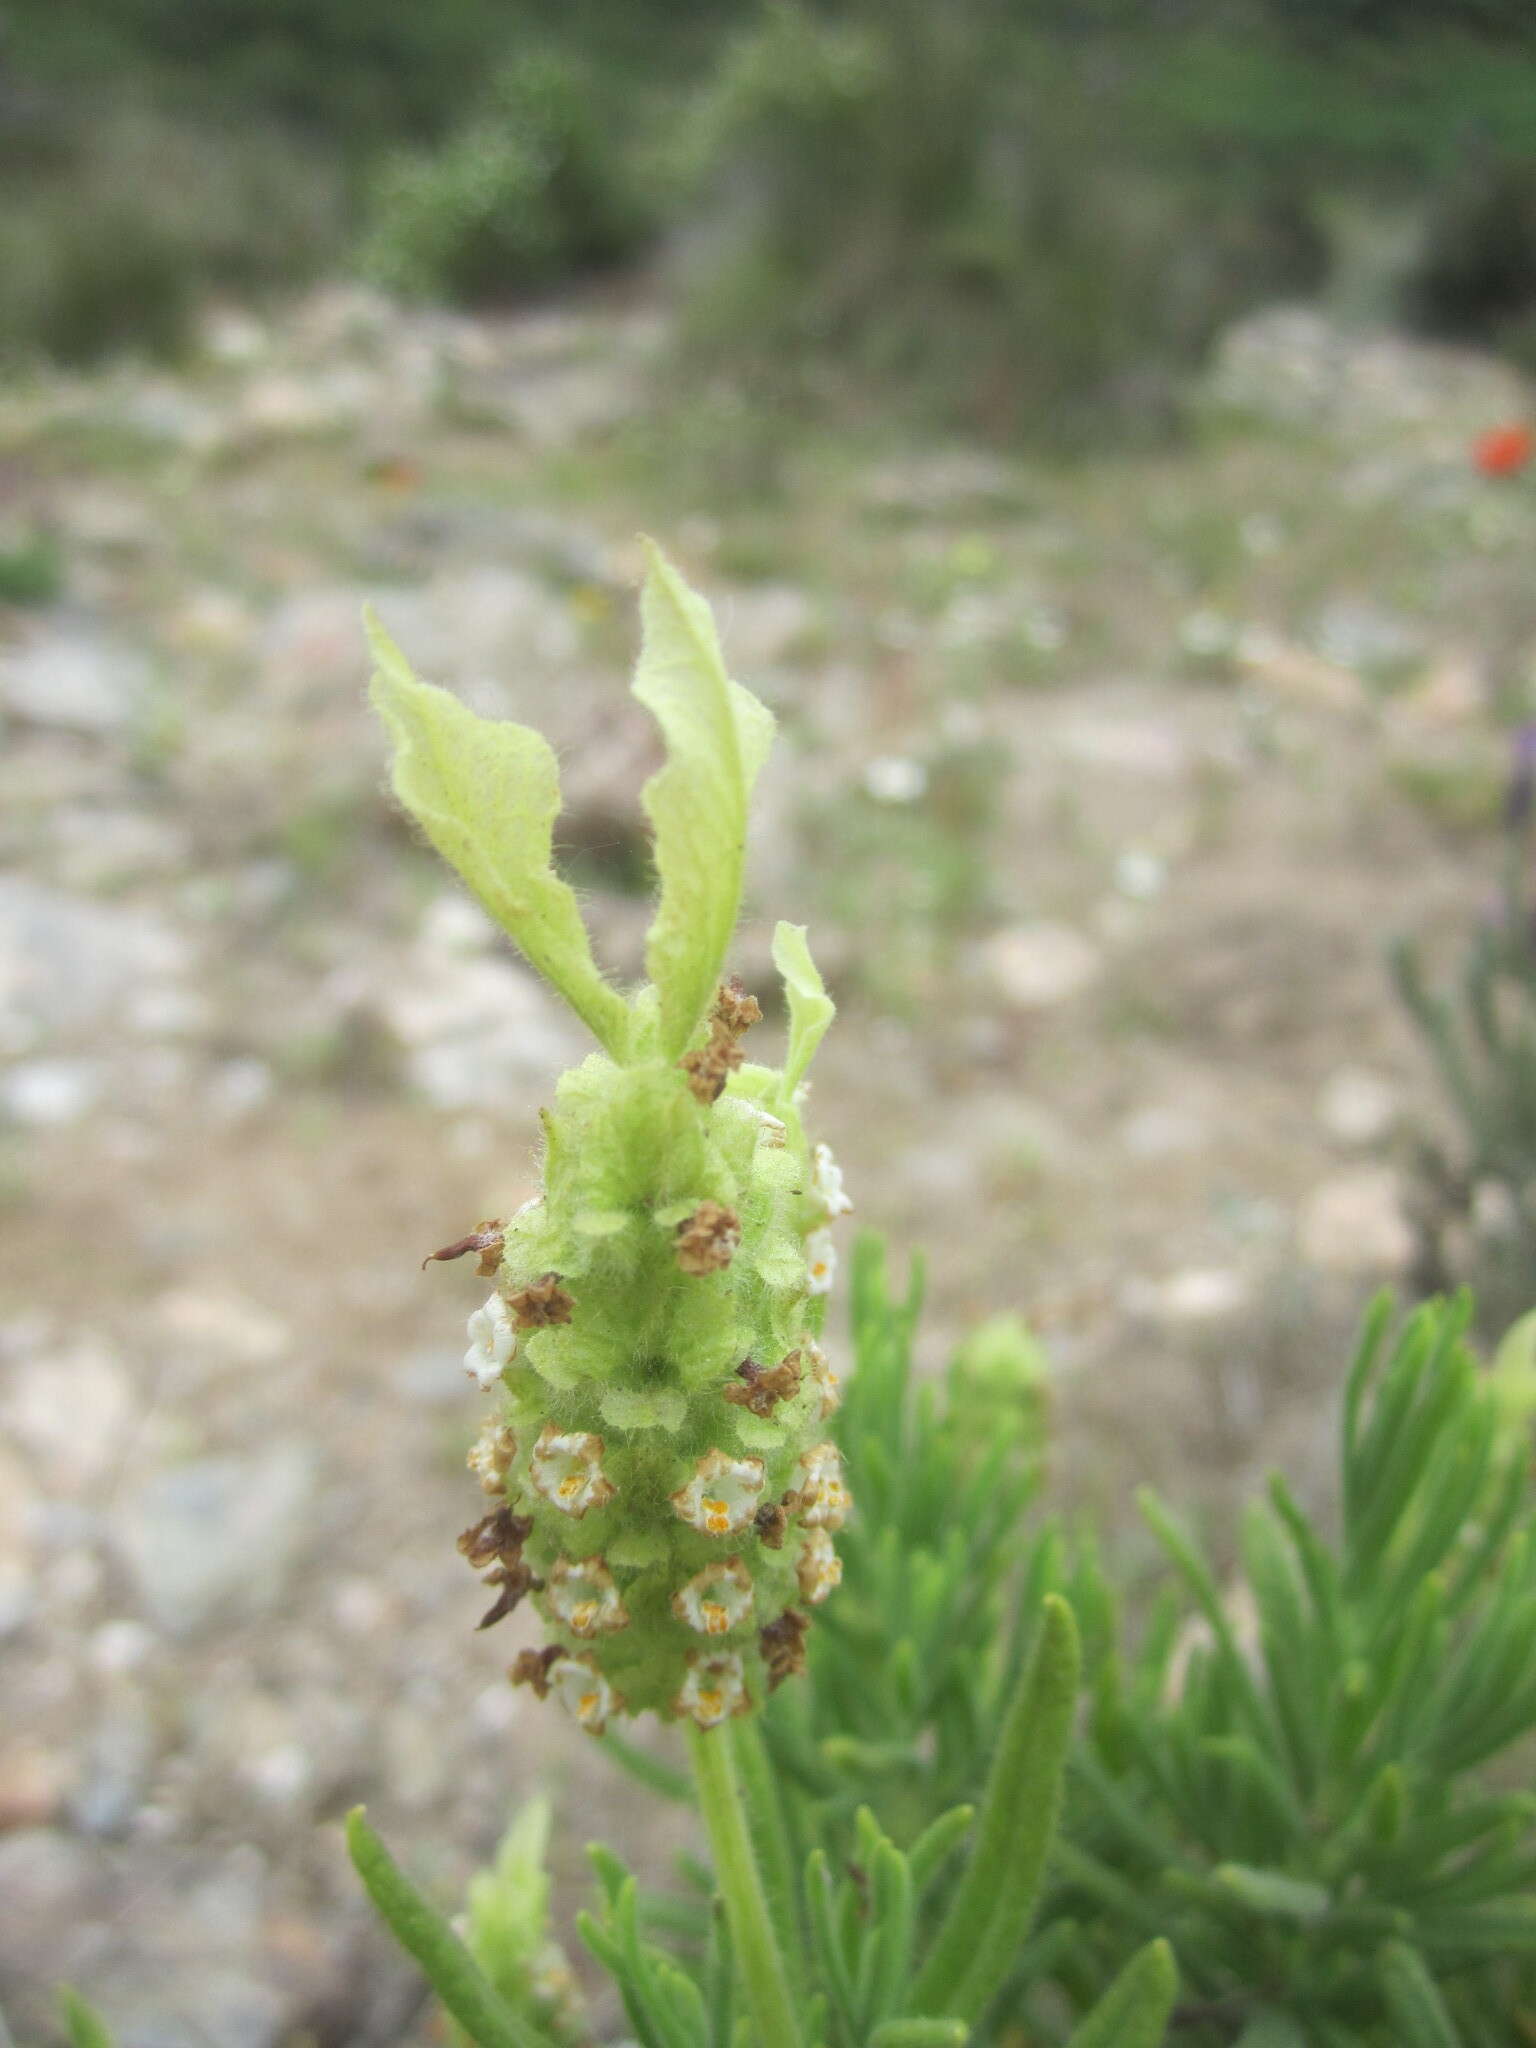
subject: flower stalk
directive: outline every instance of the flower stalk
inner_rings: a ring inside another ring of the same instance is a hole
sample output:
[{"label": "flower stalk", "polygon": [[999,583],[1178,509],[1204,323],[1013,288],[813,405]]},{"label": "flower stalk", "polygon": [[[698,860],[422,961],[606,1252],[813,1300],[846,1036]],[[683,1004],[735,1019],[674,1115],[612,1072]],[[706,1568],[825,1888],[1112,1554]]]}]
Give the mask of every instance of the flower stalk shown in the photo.
[{"label": "flower stalk", "polygon": [[741,1794],[735,1755],[735,1731],[728,1725],[707,1731],[697,1728],[690,1731],[690,1745],[700,1809],[706,1825],[734,1952],[747,1994],[756,2035],[763,2048],[799,2048],[802,2033],[786,1967],[775,1930]]}]

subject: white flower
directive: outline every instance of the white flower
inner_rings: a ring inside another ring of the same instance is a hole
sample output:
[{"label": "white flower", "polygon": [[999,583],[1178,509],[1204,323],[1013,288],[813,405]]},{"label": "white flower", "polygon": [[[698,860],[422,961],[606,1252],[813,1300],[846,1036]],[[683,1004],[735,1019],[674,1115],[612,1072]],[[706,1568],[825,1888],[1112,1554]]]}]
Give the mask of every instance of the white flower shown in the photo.
[{"label": "white flower", "polygon": [[821,1141],[814,1146],[813,1157],[812,1190],[824,1206],[829,1220],[852,1211],[854,1205],[845,1190],[842,1171],[835,1161],[829,1146]]},{"label": "white flower", "polygon": [[748,1712],[750,1706],[740,1657],[733,1652],[709,1654],[694,1650],[688,1657],[689,1671],[681,1689],[672,1703],[675,1713],[692,1718],[703,1729],[715,1728],[732,1715]]},{"label": "white flower", "polygon": [[482,1307],[471,1314],[466,1323],[470,1344],[464,1358],[464,1369],[485,1390],[495,1385],[518,1349],[518,1335],[505,1302],[499,1293],[493,1293]]},{"label": "white flower", "polygon": [[590,1638],[627,1627],[631,1620],[614,1581],[601,1556],[578,1561],[557,1559],[550,1572],[547,1600],[555,1615],[579,1637]]},{"label": "white flower", "polygon": [[603,1438],[589,1432],[558,1432],[553,1424],[546,1424],[530,1459],[529,1479],[535,1490],[554,1506],[580,1520],[590,1508],[603,1506],[618,1491],[602,1471]]},{"label": "white flower", "polygon": [[764,1482],[764,1465],[759,1458],[733,1459],[716,1448],[699,1459],[693,1479],[669,1496],[678,1516],[702,1532],[714,1536],[729,1534],[744,1527],[753,1517]]},{"label": "white flower", "polygon": [[798,1502],[800,1517],[806,1527],[836,1529],[841,1527],[852,1504],[851,1496],[842,1480],[840,1452],[832,1442],[824,1442],[808,1451],[800,1461],[802,1476]]},{"label": "white flower", "polygon": [[587,1732],[602,1735],[607,1719],[621,1703],[608,1681],[589,1657],[582,1655],[562,1655],[551,1664],[548,1674],[548,1685],[568,1711]]},{"label": "white flower", "polygon": [[732,1557],[722,1562],[706,1567],[696,1574],[672,1597],[672,1609],[677,1618],[700,1633],[707,1635],[724,1634],[750,1616],[752,1604],[752,1582],[739,1557]]},{"label": "white flower", "polygon": [[808,1290],[813,1295],[830,1293],[835,1275],[837,1257],[829,1229],[823,1227],[808,1234],[805,1243],[808,1272],[807,1282]]},{"label": "white flower", "polygon": [[507,1474],[516,1456],[517,1442],[514,1432],[494,1414],[487,1417],[474,1444],[467,1455],[466,1464],[479,1480],[482,1490],[489,1495],[498,1495],[504,1490]]},{"label": "white flower", "polygon": [[843,1568],[827,1530],[822,1527],[813,1527],[808,1531],[796,1567],[801,1596],[810,1604],[821,1603],[841,1581]]},{"label": "white flower", "polygon": [[841,1403],[840,1381],[822,1348],[808,1336],[801,1339],[801,1354],[802,1362],[819,1396],[819,1419],[825,1419],[837,1410]]}]

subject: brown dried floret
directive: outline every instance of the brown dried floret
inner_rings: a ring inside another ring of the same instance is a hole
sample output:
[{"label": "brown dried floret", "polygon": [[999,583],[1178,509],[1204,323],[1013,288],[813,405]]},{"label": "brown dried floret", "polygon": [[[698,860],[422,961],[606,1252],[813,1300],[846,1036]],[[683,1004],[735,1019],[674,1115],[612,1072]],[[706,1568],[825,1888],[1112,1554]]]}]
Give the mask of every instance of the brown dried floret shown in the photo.
[{"label": "brown dried floret", "polygon": [[487,1418],[475,1443],[468,1454],[466,1464],[479,1480],[483,1492],[493,1496],[502,1492],[517,1450],[515,1431],[492,1416]]},{"label": "brown dried floret", "polygon": [[747,992],[740,977],[732,974],[719,988],[710,1015],[712,1024],[717,1024],[737,1038],[762,1018],[762,1009],[756,998]]},{"label": "brown dried floret", "polygon": [[790,1353],[776,1366],[765,1369],[748,1357],[735,1368],[740,1385],[726,1384],[722,1397],[728,1402],[746,1407],[756,1416],[768,1418],[779,1401],[792,1399],[799,1391],[802,1382],[799,1350]]},{"label": "brown dried floret", "polygon": [[549,1673],[552,1665],[564,1654],[558,1645],[548,1645],[538,1650],[526,1649],[520,1652],[508,1671],[509,1680],[514,1686],[528,1684],[541,1700],[547,1698],[550,1690]]},{"label": "brown dried floret", "polygon": [[532,1518],[516,1515],[505,1505],[488,1514],[479,1522],[463,1532],[457,1540],[457,1547],[472,1567],[478,1570],[493,1562],[511,1566],[519,1560],[522,1547],[533,1527]]},{"label": "brown dried floret", "polygon": [[676,1228],[675,1249],[678,1266],[685,1274],[703,1275],[728,1267],[741,1241],[741,1225],[736,1212],[707,1198]]},{"label": "brown dried floret", "polygon": [[738,1040],[763,1015],[757,1000],[747,993],[739,977],[733,976],[719,987],[710,1015],[710,1037],[705,1046],[686,1053],[678,1063],[687,1076],[691,1093],[706,1106],[716,1101],[724,1090],[729,1073],[742,1066],[744,1055]]},{"label": "brown dried floret", "polygon": [[788,1526],[788,1515],[784,1506],[779,1503],[770,1502],[764,1504],[757,1509],[754,1519],[754,1526],[765,1547],[776,1551],[783,1548]]},{"label": "brown dried floret", "polygon": [[707,1106],[717,1100],[724,1090],[729,1074],[741,1066],[744,1059],[742,1048],[716,1030],[707,1044],[685,1054],[678,1063],[688,1077],[688,1085],[695,1098]]},{"label": "brown dried floret", "polygon": [[422,1262],[422,1267],[432,1261],[453,1261],[473,1251],[480,1253],[475,1272],[481,1277],[493,1277],[499,1268],[504,1250],[504,1219],[490,1219],[479,1224],[474,1232],[429,1254]]},{"label": "brown dried floret", "polygon": [[537,1280],[511,1294],[506,1303],[516,1326],[521,1330],[568,1324],[572,1321],[573,1299],[561,1284],[561,1275],[548,1271]]},{"label": "brown dried floret", "polygon": [[484,1583],[488,1588],[497,1587],[501,1589],[495,1602],[478,1623],[477,1630],[486,1630],[515,1609],[529,1590],[542,1588],[542,1583],[520,1559],[512,1565],[499,1568],[488,1575]]},{"label": "brown dried floret", "polygon": [[803,1674],[806,1669],[805,1635],[809,1627],[808,1617],[790,1608],[776,1621],[767,1625],[760,1631],[759,1642],[767,1670],[770,1692],[789,1677]]}]

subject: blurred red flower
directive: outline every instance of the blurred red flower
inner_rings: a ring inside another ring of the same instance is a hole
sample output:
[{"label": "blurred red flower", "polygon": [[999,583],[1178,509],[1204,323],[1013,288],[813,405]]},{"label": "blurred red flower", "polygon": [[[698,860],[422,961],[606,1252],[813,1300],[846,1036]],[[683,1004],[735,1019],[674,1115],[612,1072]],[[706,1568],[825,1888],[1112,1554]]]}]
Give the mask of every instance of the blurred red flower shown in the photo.
[{"label": "blurred red flower", "polygon": [[1536,453],[1536,431],[1525,425],[1512,424],[1494,428],[1478,436],[1473,445],[1473,458],[1476,468],[1486,476],[1509,476],[1519,473]]}]

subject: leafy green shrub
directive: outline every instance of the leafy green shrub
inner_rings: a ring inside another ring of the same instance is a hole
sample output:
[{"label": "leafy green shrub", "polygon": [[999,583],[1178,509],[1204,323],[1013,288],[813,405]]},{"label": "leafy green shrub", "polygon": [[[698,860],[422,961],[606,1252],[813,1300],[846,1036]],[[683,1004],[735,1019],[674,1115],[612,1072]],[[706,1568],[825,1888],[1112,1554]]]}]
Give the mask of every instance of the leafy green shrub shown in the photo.
[{"label": "leafy green shrub", "polygon": [[79,364],[125,349],[154,354],[172,353],[184,343],[197,302],[213,290],[291,288],[313,273],[337,239],[341,197],[336,176],[291,137],[255,128],[235,140],[171,119],[147,104],[81,108],[45,152],[0,167],[0,259],[7,285],[0,302],[0,349],[12,356],[37,352]]},{"label": "leafy green shrub", "polygon": [[633,171],[615,137],[615,110],[605,107],[592,71],[570,58],[546,51],[523,54],[501,70],[484,106],[437,150],[389,157],[378,171],[360,261],[379,284],[406,295],[475,305],[506,300],[567,276],[607,266],[634,252],[649,226],[647,211],[637,195]]},{"label": "leafy green shrub", "polygon": [[1432,1287],[1463,1279],[1475,1283],[1488,1325],[1496,1331],[1530,1307],[1536,1263],[1536,912],[1526,878],[1536,753],[1536,729],[1524,728],[1515,740],[1515,770],[1507,798],[1503,883],[1496,912],[1474,927],[1448,986],[1432,986],[1419,943],[1409,937],[1396,940],[1389,958],[1398,995],[1421,1040],[1457,1129],[1449,1141],[1425,1131],[1418,1138],[1421,1279]]},{"label": "leafy green shrub", "polygon": [[1143,1504],[1180,1580],[1182,1598],[1159,1604],[1137,1655],[1099,1667],[1094,1717],[1072,1764],[1072,1799],[1048,1914],[1078,1929],[1088,1952],[1112,1961],[1154,1920],[1178,1953],[1192,2014],[1175,2041],[1512,2043],[1536,1993],[1536,1809],[1508,1766],[1536,1728],[1536,1676],[1528,1652],[1536,1611],[1536,1516],[1524,1430],[1511,1431],[1464,1337],[1470,1302],[1427,1304],[1391,1335],[1392,1303],[1383,1297],[1369,1314],[1341,1402],[1341,1531],[1330,1541],[1278,1476],[1242,1526],[1243,1583],[1225,1595],[1199,1546],[1155,1498]]},{"label": "leafy green shrub", "polygon": [[867,0],[831,20],[792,0],[783,0],[729,53],[704,116],[702,149],[713,187],[733,200],[697,288],[692,330],[701,349],[840,374],[846,391],[871,375],[902,376],[942,415],[972,427],[1070,440],[1104,430],[1157,429],[1174,411],[1180,379],[1220,325],[1256,299],[1317,280],[1325,254],[1301,197],[1226,178],[1219,185],[1116,150],[1114,112],[1067,39],[1028,38],[1008,13],[977,0],[950,8]]},{"label": "leafy green shrub", "polygon": [[1445,183],[1427,217],[1418,259],[1404,289],[1408,316],[1427,331],[1458,338],[1496,342],[1536,316],[1536,159],[1517,159],[1479,149]]}]

